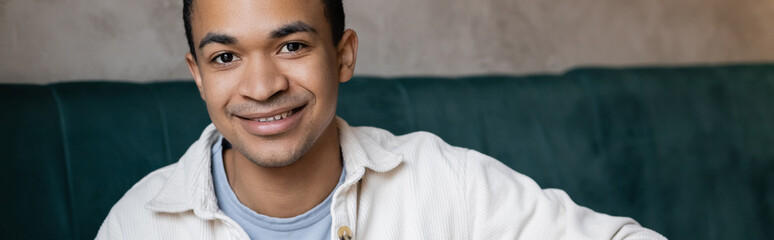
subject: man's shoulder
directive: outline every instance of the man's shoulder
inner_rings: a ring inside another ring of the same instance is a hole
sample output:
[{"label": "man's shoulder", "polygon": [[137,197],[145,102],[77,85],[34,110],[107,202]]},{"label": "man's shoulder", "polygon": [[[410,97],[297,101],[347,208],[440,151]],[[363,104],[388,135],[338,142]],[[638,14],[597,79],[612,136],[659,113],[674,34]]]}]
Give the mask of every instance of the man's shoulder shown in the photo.
[{"label": "man's shoulder", "polygon": [[161,168],[154,171],[144,177],[130,188],[110,210],[97,235],[97,239],[108,239],[121,238],[125,230],[132,233],[138,233],[135,228],[140,227],[146,227],[153,222],[153,211],[146,208],[146,204],[152,200],[158,193],[178,164],[178,162]]},{"label": "man's shoulder", "polygon": [[446,183],[458,182],[456,183],[485,181],[490,178],[511,179],[516,183],[524,183],[533,184],[531,179],[515,171],[497,159],[472,149],[451,145],[435,134],[424,131],[417,131],[397,136],[386,130],[373,127],[356,127],[355,130],[360,137],[378,145],[386,150],[402,157],[402,167],[400,171],[416,175],[433,175],[436,179]]},{"label": "man's shoulder", "polygon": [[[367,138],[387,150],[399,153],[409,151],[413,152],[416,150],[427,150],[435,152],[446,152],[463,153],[468,151],[471,149],[451,145],[435,134],[425,131],[417,131],[400,135],[396,135],[387,130],[375,127],[367,126],[352,127],[358,138]],[[455,155],[454,159],[460,155]]]},{"label": "man's shoulder", "polygon": [[401,135],[396,135],[386,130],[374,127],[355,127],[353,130],[360,139],[377,145],[385,150],[401,156],[403,164],[413,166],[403,170],[416,171],[436,171],[442,169],[454,172],[462,171],[470,152],[476,152],[467,148],[450,145],[438,136],[432,133],[424,131],[417,131]]},{"label": "man's shoulder", "polygon": [[185,190],[181,189],[190,175],[195,175],[197,167],[203,164],[200,160],[207,159],[211,138],[217,137],[215,127],[211,124],[204,129],[200,138],[192,144],[180,159],[176,162],[155,170],[145,176],[133,185],[111,209],[111,213],[116,212],[151,211],[146,209],[147,204],[163,191],[167,193],[171,192],[178,193]]},{"label": "man's shoulder", "polygon": [[160,168],[148,174],[131,187],[113,207],[110,212],[124,212],[145,211],[145,205],[157,195],[179,163],[177,162]]}]

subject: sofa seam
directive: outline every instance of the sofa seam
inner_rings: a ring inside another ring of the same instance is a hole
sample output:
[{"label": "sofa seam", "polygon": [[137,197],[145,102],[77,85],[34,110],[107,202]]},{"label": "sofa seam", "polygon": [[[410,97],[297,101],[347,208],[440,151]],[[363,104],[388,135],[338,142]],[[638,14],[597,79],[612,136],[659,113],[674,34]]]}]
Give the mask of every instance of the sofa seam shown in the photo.
[{"label": "sofa seam", "polygon": [[[481,124],[479,130],[475,132],[477,132],[476,137],[477,144],[475,143],[473,144],[478,145],[477,151],[489,153],[489,148],[487,142],[488,130],[487,124]],[[468,79],[461,78],[456,80],[461,85],[464,90],[465,98],[471,99],[477,95],[474,88]],[[482,116],[486,116],[487,113],[481,112],[481,108],[475,108],[476,112],[477,113],[473,115],[476,117],[476,122],[484,122]]]},{"label": "sofa seam", "polygon": [[67,200],[69,220],[70,234],[73,239],[80,239],[77,229],[77,219],[75,218],[74,205],[74,196],[73,192],[74,190],[72,176],[71,159],[69,147],[69,143],[66,136],[66,126],[64,116],[64,111],[62,107],[62,101],[59,95],[52,85],[48,85],[47,87],[51,93],[55,101],[57,110],[59,116],[60,132],[64,154],[65,172],[65,177],[67,189]]},{"label": "sofa seam", "polygon": [[162,108],[163,103],[159,99],[156,88],[146,85],[144,86],[149,89],[153,95],[156,107],[159,112],[161,122],[166,154],[167,164],[173,163],[175,159],[172,159],[170,143],[169,131],[166,114],[163,107]]},{"label": "sofa seam", "polygon": [[410,125],[411,123],[410,129],[416,130],[418,127],[418,123],[417,125],[415,114],[415,110],[410,97],[404,85],[402,80],[396,80],[396,85],[401,96],[401,97],[405,103],[405,104],[409,109],[408,111],[407,109]]}]

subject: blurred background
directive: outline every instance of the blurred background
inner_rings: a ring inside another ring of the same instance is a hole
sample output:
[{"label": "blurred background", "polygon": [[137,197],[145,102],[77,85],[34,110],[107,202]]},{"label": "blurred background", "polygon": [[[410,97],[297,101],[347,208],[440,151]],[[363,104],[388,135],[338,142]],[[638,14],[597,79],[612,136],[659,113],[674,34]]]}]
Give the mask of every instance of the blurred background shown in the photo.
[{"label": "blurred background", "polygon": [[[357,75],[388,76],[422,75],[457,76],[484,74],[521,74],[562,72],[575,67],[592,66],[692,65],[761,62],[774,61],[774,1],[763,0],[428,0],[344,0],[348,27],[356,30],[361,38]],[[0,0],[0,82],[43,83],[82,80],[136,81],[142,82],[190,78],[183,57],[187,50],[181,16],[182,0]]]}]

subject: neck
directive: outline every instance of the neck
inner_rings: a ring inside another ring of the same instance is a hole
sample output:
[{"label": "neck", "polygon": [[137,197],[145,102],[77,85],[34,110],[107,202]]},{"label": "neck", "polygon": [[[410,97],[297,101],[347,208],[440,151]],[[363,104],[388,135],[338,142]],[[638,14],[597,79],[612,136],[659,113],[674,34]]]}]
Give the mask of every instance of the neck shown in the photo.
[{"label": "neck", "polygon": [[338,183],[342,169],[339,136],[335,122],[332,122],[319,138],[313,147],[301,158],[291,165],[273,168],[262,167],[253,163],[236,151],[230,149],[224,150],[223,157],[226,174],[230,185],[240,202],[256,212],[270,217],[285,218],[297,216],[310,210],[326,199]]}]

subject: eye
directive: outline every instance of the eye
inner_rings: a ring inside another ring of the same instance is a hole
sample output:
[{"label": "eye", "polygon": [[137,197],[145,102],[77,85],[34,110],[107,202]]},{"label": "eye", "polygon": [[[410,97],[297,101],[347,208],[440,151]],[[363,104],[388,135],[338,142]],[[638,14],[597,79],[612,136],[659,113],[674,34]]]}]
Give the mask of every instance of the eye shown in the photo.
[{"label": "eye", "polygon": [[299,42],[291,42],[283,45],[280,51],[280,53],[294,53],[298,51],[307,46],[307,45],[304,44]]},{"label": "eye", "polygon": [[221,65],[226,65],[232,62],[241,59],[232,53],[223,53],[218,55],[211,61]]}]

